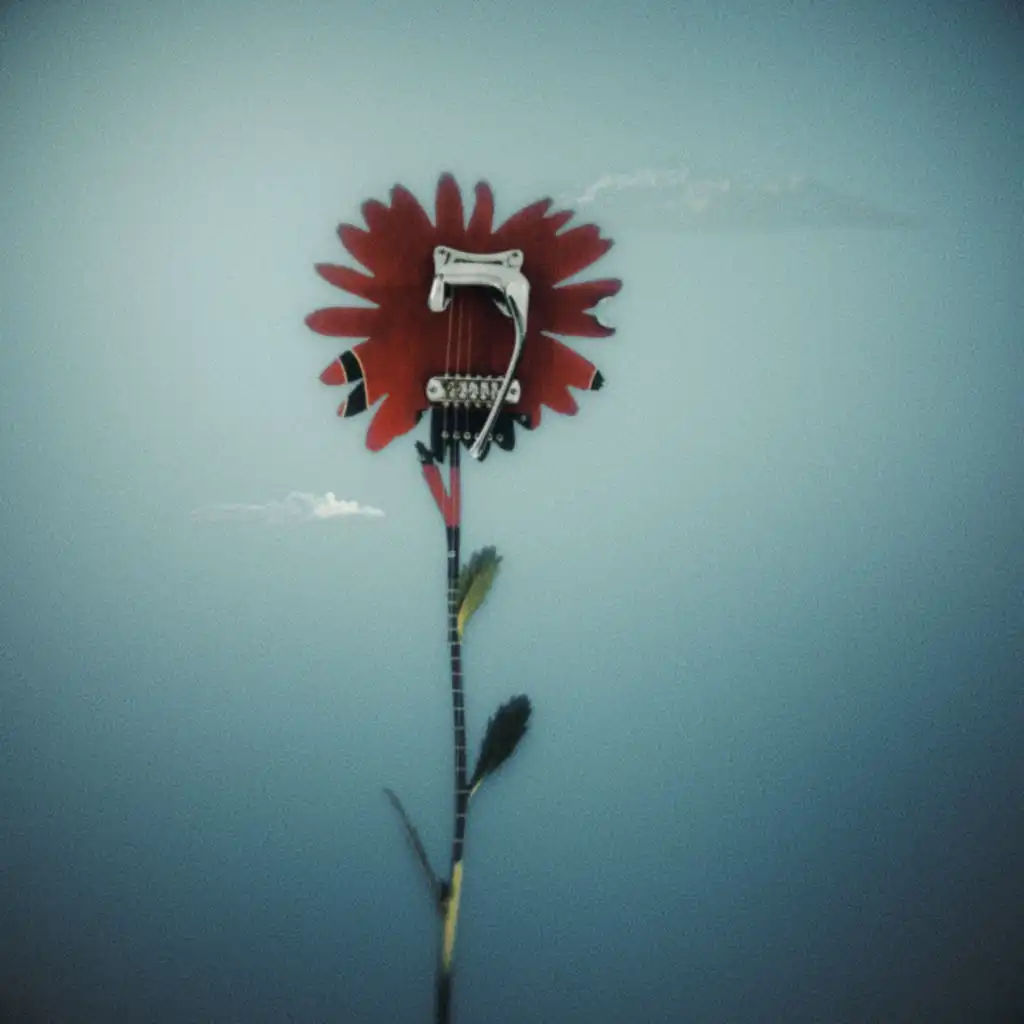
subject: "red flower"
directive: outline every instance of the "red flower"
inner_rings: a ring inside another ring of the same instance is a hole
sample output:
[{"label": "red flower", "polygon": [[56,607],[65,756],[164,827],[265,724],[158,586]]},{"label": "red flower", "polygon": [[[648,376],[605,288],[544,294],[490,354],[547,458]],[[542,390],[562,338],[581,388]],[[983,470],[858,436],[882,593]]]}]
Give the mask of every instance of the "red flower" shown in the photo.
[{"label": "red flower", "polygon": [[589,312],[602,299],[618,293],[621,281],[604,279],[558,286],[605,255],[612,243],[590,224],[561,231],[573,216],[572,211],[549,212],[553,202],[547,198],[520,209],[499,228],[493,229],[494,197],[488,184],[478,183],[472,216],[465,222],[461,191],[451,174],[438,180],[435,225],[411,193],[399,184],[391,190],[391,206],[370,199],[361,207],[367,229],[342,224],[338,233],[345,248],[370,274],[334,264],[317,264],[316,271],[328,282],[375,305],[322,308],[306,317],[309,328],[325,336],[367,339],[340,355],[320,376],[324,383],[336,385],[361,381],[338,410],[339,415],[353,415],[384,398],[368,429],[367,446],[375,452],[414,427],[429,406],[424,390],[429,377],[450,372],[503,376],[510,360],[514,338],[511,322],[499,311],[484,288],[462,289],[446,314],[430,312],[426,300],[434,274],[433,249],[439,245],[481,254],[519,248],[524,254],[523,273],[530,282],[529,314],[523,352],[515,374],[521,385],[521,397],[514,407],[516,420],[531,429],[539,425],[542,405],[571,416],[579,408],[568,388],[597,389],[603,380],[593,364],[551,336],[604,337],[614,334]]}]

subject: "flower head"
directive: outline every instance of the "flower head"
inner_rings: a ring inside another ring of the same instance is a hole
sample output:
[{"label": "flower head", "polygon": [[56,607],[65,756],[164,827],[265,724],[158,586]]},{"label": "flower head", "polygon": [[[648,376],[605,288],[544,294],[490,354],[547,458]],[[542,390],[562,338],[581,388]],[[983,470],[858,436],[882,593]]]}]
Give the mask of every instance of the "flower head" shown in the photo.
[{"label": "flower head", "polygon": [[511,357],[514,335],[511,325],[484,288],[462,289],[445,314],[430,312],[426,300],[434,273],[433,253],[437,245],[475,253],[523,250],[523,272],[530,284],[529,316],[523,351],[515,375],[521,386],[520,399],[509,409],[515,421],[533,430],[540,424],[542,405],[570,416],[579,408],[568,388],[597,390],[603,378],[592,363],[552,336],[607,337],[614,333],[590,312],[600,300],[618,293],[622,282],[611,279],[562,284],[606,254],[612,243],[592,224],[565,229],[573,211],[551,211],[552,200],[544,199],[522,208],[497,229],[493,228],[494,196],[487,183],[476,185],[474,208],[466,222],[461,191],[451,174],[442,175],[437,185],[434,223],[411,193],[399,184],[392,189],[390,206],[372,199],[362,205],[365,229],[346,224],[338,229],[342,244],[368,274],[346,266],[319,264],[315,269],[326,281],[373,305],[323,308],[305,318],[310,329],[327,336],[365,339],[337,357],[320,376],[326,385],[357,383],[337,412],[350,417],[381,401],[368,429],[367,446],[376,452],[413,428],[430,405],[424,391],[431,376],[450,374],[503,376]]}]

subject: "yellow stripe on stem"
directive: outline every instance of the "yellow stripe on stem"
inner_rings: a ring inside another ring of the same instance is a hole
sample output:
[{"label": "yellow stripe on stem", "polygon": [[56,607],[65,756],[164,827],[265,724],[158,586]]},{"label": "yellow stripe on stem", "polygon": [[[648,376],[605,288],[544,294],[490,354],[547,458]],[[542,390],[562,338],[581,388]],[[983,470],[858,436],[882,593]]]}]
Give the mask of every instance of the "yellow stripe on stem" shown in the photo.
[{"label": "yellow stripe on stem", "polygon": [[463,872],[463,866],[461,860],[453,866],[450,892],[446,902],[443,929],[442,963],[445,971],[450,971],[452,966],[459,910]]}]

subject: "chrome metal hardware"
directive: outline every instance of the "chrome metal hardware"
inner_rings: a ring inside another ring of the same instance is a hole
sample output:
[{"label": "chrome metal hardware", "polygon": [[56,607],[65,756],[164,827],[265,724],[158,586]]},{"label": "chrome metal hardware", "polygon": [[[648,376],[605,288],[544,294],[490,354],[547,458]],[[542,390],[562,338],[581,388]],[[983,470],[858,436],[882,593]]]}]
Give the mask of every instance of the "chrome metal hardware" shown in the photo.
[{"label": "chrome metal hardware", "polygon": [[[502,377],[446,375],[431,377],[425,388],[427,400],[434,404],[450,405],[460,407],[476,407],[491,406],[497,399],[502,383]],[[521,387],[518,380],[513,380],[504,399],[507,404],[515,404],[520,399]]]},{"label": "chrome metal hardware", "polygon": [[[434,312],[444,311],[450,305],[453,288],[473,286],[496,290],[500,296],[494,300],[500,311],[512,319],[515,339],[509,365],[494,395],[479,400],[490,404],[490,413],[469,452],[475,458],[480,459],[488,447],[495,422],[504,402],[517,400],[510,397],[514,372],[521,356],[526,334],[530,284],[521,271],[524,256],[520,249],[491,254],[481,254],[459,251],[446,246],[437,246],[434,251],[435,273],[428,296],[428,308]],[[428,399],[435,401],[431,396],[428,382]],[[432,382],[444,378],[432,378]]]}]

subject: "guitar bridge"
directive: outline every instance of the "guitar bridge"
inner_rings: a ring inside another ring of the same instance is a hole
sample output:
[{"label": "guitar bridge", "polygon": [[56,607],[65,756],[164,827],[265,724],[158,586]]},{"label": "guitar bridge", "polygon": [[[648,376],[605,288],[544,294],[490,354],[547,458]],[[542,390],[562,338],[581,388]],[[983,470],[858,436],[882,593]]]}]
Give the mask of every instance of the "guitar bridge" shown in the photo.
[{"label": "guitar bridge", "polygon": [[[514,373],[518,364],[526,337],[530,284],[522,272],[523,252],[519,250],[483,254],[460,251],[446,246],[437,246],[434,250],[435,272],[428,295],[428,308],[433,312],[441,312],[449,308],[455,287],[484,287],[496,293],[496,304],[503,314],[511,319],[514,332],[514,344],[506,373],[492,393],[489,378],[456,378],[451,393],[455,395],[453,402],[487,403],[490,407],[484,424],[474,441],[469,454],[480,460],[486,452],[495,424],[504,404],[516,400],[511,397]],[[438,394],[448,394],[445,378],[432,378],[441,382]],[[472,399],[470,385],[476,383],[476,397]],[[431,401],[438,401],[432,397],[428,383],[427,397]]]},{"label": "guitar bridge", "polygon": [[[427,399],[431,404],[459,408],[489,408],[495,404],[501,393],[504,378],[496,376],[456,375],[433,376],[428,380],[425,390]],[[518,380],[513,379],[510,384],[504,397],[504,404],[514,404],[518,402],[521,394],[521,387]]]}]

